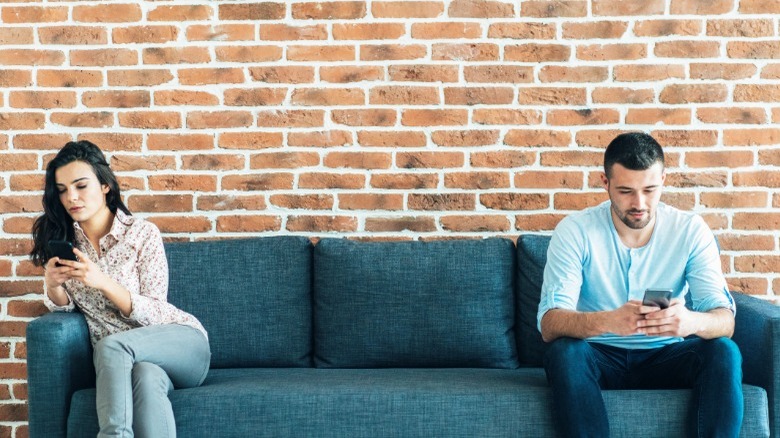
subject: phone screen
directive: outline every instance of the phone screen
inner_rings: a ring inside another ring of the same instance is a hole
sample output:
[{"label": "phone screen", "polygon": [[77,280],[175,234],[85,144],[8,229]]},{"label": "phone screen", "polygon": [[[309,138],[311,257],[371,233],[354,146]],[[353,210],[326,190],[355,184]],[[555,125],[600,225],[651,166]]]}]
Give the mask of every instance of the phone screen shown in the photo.
[{"label": "phone screen", "polygon": [[644,296],[643,301],[643,305],[648,306],[656,306],[662,309],[666,309],[670,304],[672,293],[672,289],[647,289]]},{"label": "phone screen", "polygon": [[73,251],[73,247],[71,243],[66,241],[53,240],[48,242],[49,249],[52,255],[61,259],[67,260],[78,261],[78,259]]}]

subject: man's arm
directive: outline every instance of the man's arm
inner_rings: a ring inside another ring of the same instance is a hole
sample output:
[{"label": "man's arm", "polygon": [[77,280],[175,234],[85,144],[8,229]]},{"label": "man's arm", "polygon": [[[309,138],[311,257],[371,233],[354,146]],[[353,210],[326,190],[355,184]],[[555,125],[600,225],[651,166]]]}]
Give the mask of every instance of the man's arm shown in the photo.
[{"label": "man's arm", "polygon": [[608,333],[625,336],[639,333],[639,322],[643,320],[644,316],[641,311],[647,308],[642,306],[641,302],[632,300],[617,309],[611,311],[583,312],[560,309],[552,309],[545,313],[541,322],[541,330],[543,341],[550,342],[561,337],[567,337],[583,339]]},{"label": "man's arm", "polygon": [[722,308],[716,308],[706,312],[697,312],[686,309],[683,300],[674,300],[669,308],[662,310],[650,307],[642,307],[651,312],[645,312],[644,319],[639,321],[640,333],[651,335],[685,337],[691,335],[696,335],[704,339],[711,339],[719,337],[732,337],[734,330],[734,314],[730,309]]}]

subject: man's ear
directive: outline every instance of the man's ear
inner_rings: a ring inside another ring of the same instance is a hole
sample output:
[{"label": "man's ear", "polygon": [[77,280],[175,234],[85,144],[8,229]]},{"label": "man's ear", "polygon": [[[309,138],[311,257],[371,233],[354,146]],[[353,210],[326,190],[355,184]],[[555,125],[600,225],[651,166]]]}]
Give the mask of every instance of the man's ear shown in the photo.
[{"label": "man's ear", "polygon": [[605,172],[601,172],[600,176],[601,178],[602,183],[605,190],[608,190],[609,180]]}]

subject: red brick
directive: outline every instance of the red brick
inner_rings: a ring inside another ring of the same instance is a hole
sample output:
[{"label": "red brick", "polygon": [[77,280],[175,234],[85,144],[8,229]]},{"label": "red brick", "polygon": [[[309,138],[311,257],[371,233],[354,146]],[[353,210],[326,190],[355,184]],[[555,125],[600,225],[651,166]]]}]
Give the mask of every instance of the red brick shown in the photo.
[{"label": "red brick", "polygon": [[338,194],[339,204],[339,208],[345,210],[369,210],[373,211],[380,210],[403,210],[403,194],[371,194],[361,193],[359,194]]},{"label": "red brick", "polygon": [[[250,41],[254,40],[255,32],[255,26],[252,24],[223,24],[219,25],[191,25],[186,28],[186,37],[188,41]],[[263,37],[263,33],[264,25],[261,25],[261,39],[268,39]]]},{"label": "red brick", "polygon": [[302,195],[287,194],[283,195],[270,195],[270,204],[283,208],[288,209],[315,210],[332,210],[334,203],[334,197],[331,195],[322,194]]},{"label": "red brick", "polygon": [[780,143],[780,129],[772,128],[767,128],[763,129],[728,129],[723,131],[723,144],[726,146],[757,145],[775,145]]},{"label": "red brick", "polygon": [[431,137],[434,143],[440,146],[466,147],[471,146],[484,146],[497,144],[499,137],[499,130],[450,130],[448,131],[434,131]]},{"label": "red brick", "polygon": [[635,60],[642,59],[647,57],[647,48],[645,44],[600,44],[596,45],[590,45],[578,46],[576,52],[576,59],[588,61],[623,60]]},{"label": "red brick", "polygon": [[330,152],[323,158],[323,166],[331,168],[346,168],[369,169],[389,169],[392,163],[392,157],[390,153],[376,152]]},{"label": "red brick", "polygon": [[654,90],[648,88],[642,89],[620,88],[605,88],[601,87],[593,90],[591,96],[594,103],[637,104],[652,103],[654,99]]},{"label": "red brick", "polygon": [[554,210],[568,210],[579,211],[589,207],[595,206],[609,199],[607,193],[602,191],[594,193],[589,192],[573,193],[555,193],[553,203]]},{"label": "red brick", "polygon": [[[131,155],[113,154],[110,161],[111,168],[115,171],[125,171],[148,170],[156,171],[163,170],[172,170],[176,168],[176,158],[172,155]],[[152,137],[150,135],[150,142]]]},{"label": "red brick", "polygon": [[211,56],[208,49],[204,47],[154,47],[143,49],[142,55],[144,64],[190,64],[207,63],[211,61]]},{"label": "red brick", "polygon": [[530,0],[521,2],[521,11],[520,15],[523,17],[547,18],[566,17],[585,17],[587,14],[588,2],[583,0]]},{"label": "red brick", "polygon": [[753,152],[749,151],[711,151],[701,152],[692,151],[686,152],[685,159],[686,166],[697,168],[720,167],[747,167],[753,165]]},{"label": "red brick", "polygon": [[328,173],[319,172],[317,173],[306,173],[299,176],[298,189],[359,189],[364,188],[366,179],[364,175],[360,174]]},{"label": "red brick", "polygon": [[250,75],[254,81],[270,83],[310,83],[314,82],[314,67],[284,66],[275,66],[273,67],[253,67],[249,69]]},{"label": "red brick", "polygon": [[533,82],[533,68],[525,66],[489,65],[482,65],[478,66],[464,66],[464,75],[467,82],[490,83],[528,83]]},{"label": "red brick", "polygon": [[471,189],[478,190],[502,188],[509,188],[510,184],[509,173],[495,171],[487,172],[471,171],[469,172],[458,172],[445,174],[444,185],[447,188]]},{"label": "red brick", "polygon": [[200,21],[212,19],[213,11],[211,7],[204,5],[182,5],[180,6],[158,6],[148,12],[147,20],[152,21],[168,21],[177,22]]},{"label": "red brick", "polygon": [[0,19],[4,23],[8,24],[23,23],[40,23],[63,22],[68,20],[68,7],[64,6],[50,7],[28,6],[4,6],[0,14]]},{"label": "red brick", "polygon": [[212,225],[209,219],[205,217],[195,216],[188,216],[184,217],[148,217],[147,219],[158,227],[162,233],[191,233],[206,232],[212,230]]},{"label": "red brick", "polygon": [[[0,171],[32,171],[38,169],[37,158],[37,154],[23,153],[2,153],[0,163]],[[7,200],[16,198],[10,198],[6,196],[0,196],[0,199]],[[1,205],[5,208],[0,208],[0,211],[6,212],[7,206],[2,204]],[[17,198],[21,200],[25,198]]]},{"label": "red brick", "polygon": [[350,83],[364,81],[377,81],[384,78],[384,71],[381,67],[373,66],[339,66],[335,67],[320,67],[320,79],[325,82],[344,83]]},{"label": "red brick", "polygon": [[511,18],[515,16],[514,8],[512,4],[498,1],[484,0],[455,0],[449,5],[448,16],[460,18]]},{"label": "red brick", "polygon": [[34,218],[26,217],[12,217],[4,220],[3,227],[3,231],[10,234],[18,234],[29,235],[29,234],[33,227]]},{"label": "red brick", "polygon": [[[57,50],[44,50],[22,49],[6,49],[0,51],[0,65],[13,65],[34,66],[43,65],[50,66],[63,65],[65,61],[64,52]],[[79,65],[74,62],[75,57],[71,56],[71,65]]]},{"label": "red brick", "polygon": [[434,43],[432,47],[431,59],[438,61],[459,61],[463,62],[492,61],[499,61],[499,48],[497,44],[483,43],[468,43],[452,44],[442,43],[438,44]]},{"label": "red brick", "polygon": [[415,194],[413,193],[408,195],[408,210],[414,210],[437,211],[474,210],[476,205],[475,200],[475,195],[471,194],[461,193],[433,194]]},{"label": "red brick", "polygon": [[406,34],[405,25],[401,23],[350,23],[346,24],[333,24],[333,36],[334,40],[371,40],[398,39]]},{"label": "red brick", "polygon": [[[759,150],[758,155],[758,160],[759,164],[764,165],[780,166],[780,149],[771,149],[767,150]],[[752,159],[752,151],[745,151],[744,154],[750,154]]]},{"label": "red brick", "polygon": [[[0,297],[11,297],[22,296],[30,294],[40,294],[43,290],[43,281],[33,281],[29,280],[15,281],[10,281],[0,280]],[[27,255],[32,246],[26,243],[15,245],[16,241],[9,239],[4,239],[0,244],[0,251],[5,255],[15,255],[13,256]],[[24,336],[24,327],[23,323],[13,322],[4,323],[0,320],[0,336]],[[12,247],[6,247],[6,242],[11,242]]]},{"label": "red brick", "polygon": [[299,232],[346,232],[357,231],[358,222],[356,217],[346,216],[292,216],[288,218],[286,228],[288,231]]},{"label": "red brick", "polygon": [[701,173],[688,171],[686,172],[671,172],[667,171],[667,176],[665,182],[666,185],[671,187],[686,188],[711,187],[721,188],[727,186],[728,176],[725,172],[714,171]]},{"label": "red brick", "polygon": [[468,121],[468,113],[466,110],[452,109],[422,109],[416,110],[408,109],[402,111],[401,125],[406,126],[444,126],[467,125]]},{"label": "red brick", "polygon": [[554,23],[510,22],[496,23],[490,24],[488,31],[488,38],[494,38],[505,39],[509,38],[526,40],[531,39],[555,39],[556,35],[556,27]]},{"label": "red brick", "polygon": [[253,121],[251,113],[247,111],[219,111],[209,112],[195,111],[187,114],[186,121],[186,127],[193,129],[205,129],[224,128],[247,127],[252,125]]},{"label": "red brick", "polygon": [[363,90],[355,88],[298,88],[293,91],[291,97],[291,102],[293,105],[312,106],[354,105],[361,105],[365,103],[365,96]]},{"label": "red brick", "polygon": [[710,208],[723,209],[746,208],[760,208],[769,206],[769,197],[767,192],[748,192],[740,191],[738,192],[704,192],[700,194],[700,201],[703,206]]},{"label": "red brick", "polygon": [[333,147],[343,146],[353,144],[353,135],[351,131],[333,130],[328,131],[310,132],[292,132],[288,134],[288,146],[296,146]]},{"label": "red brick", "polygon": [[0,29],[0,44],[7,45],[19,45],[34,44],[34,33],[32,28],[6,28],[4,29]]},{"label": "red brick", "polygon": [[775,102],[780,101],[780,85],[770,84],[736,84],[734,88],[733,97],[734,102]]},{"label": "red brick", "polygon": [[682,65],[667,64],[663,65],[642,64],[640,65],[617,65],[613,67],[613,76],[615,81],[622,82],[631,82],[635,81],[639,82],[660,81],[673,78],[680,79],[685,78],[685,71]]},{"label": "red brick", "polygon": [[702,28],[702,24],[700,20],[664,19],[646,20],[636,22],[634,26],[634,35],[642,37],[653,37],[679,35],[680,36],[697,36],[701,34]]},{"label": "red brick", "polygon": [[770,171],[735,171],[732,177],[734,186],[766,187],[773,188],[780,188],[780,172]]},{"label": "red brick", "polygon": [[352,110],[332,110],[331,115],[334,123],[350,126],[391,126],[395,125],[397,117],[395,109],[354,109]]},{"label": "red brick", "polygon": [[439,179],[438,175],[434,174],[416,173],[404,174],[372,174],[370,184],[372,188],[402,190],[427,189],[432,189],[438,186]]},{"label": "red brick", "polygon": [[711,130],[657,130],[650,133],[663,147],[686,147],[709,146],[715,146],[717,143],[718,135],[717,131]]},{"label": "red brick", "polygon": [[514,89],[506,87],[444,87],[445,105],[492,105],[511,104],[514,99]]},{"label": "red brick", "polygon": [[111,23],[124,22],[133,22],[140,21],[142,17],[142,11],[140,5],[136,4],[120,4],[113,3],[91,6],[74,6],[72,16],[74,21],[79,22]]},{"label": "red brick", "polygon": [[492,168],[513,168],[529,166],[535,163],[536,159],[536,154],[532,152],[517,151],[511,150],[501,150],[503,151],[480,152],[470,154],[470,162],[471,166],[477,168],[481,167]]},{"label": "red brick", "polygon": [[456,232],[491,232],[508,231],[512,228],[509,219],[505,216],[483,215],[461,215],[457,216],[441,216],[440,221],[441,225],[444,230]]},{"label": "red brick", "polygon": [[439,96],[439,88],[435,87],[411,86],[378,86],[370,89],[369,99],[369,103],[373,105],[436,105],[440,103]]},{"label": "red brick", "polygon": [[[6,69],[2,69],[0,72],[0,87],[8,88],[11,87],[26,87],[32,85],[32,76],[31,71]],[[43,86],[40,82],[38,78],[39,86]]]},{"label": "red brick", "polygon": [[219,6],[219,16],[220,20],[279,20],[284,19],[286,11],[286,7],[284,3],[266,2],[246,4],[224,4]]},{"label": "red brick", "polygon": [[328,40],[328,33],[326,24],[302,26],[294,26],[282,24],[260,24],[260,40],[281,41],[321,40]]},{"label": "red brick", "polygon": [[540,69],[539,74],[539,79],[543,82],[602,82],[608,79],[608,68],[595,66],[570,67],[564,66],[545,66]]},{"label": "red brick", "polygon": [[[426,46],[417,44],[403,45],[397,44],[393,45],[389,44],[381,44],[379,45],[364,45],[360,46],[360,60],[365,61],[378,61],[401,60],[407,60],[420,59],[426,57],[427,51]],[[434,43],[433,54],[433,59],[441,59],[436,57],[437,51],[436,45]]]},{"label": "red brick", "polygon": [[316,20],[331,19],[357,19],[365,17],[366,13],[366,6],[365,2],[359,1],[328,1],[326,2],[318,2],[296,3],[291,5],[293,18],[300,20],[312,19]]},{"label": "red brick", "polygon": [[358,142],[361,146],[388,147],[422,147],[426,145],[427,141],[425,133],[420,131],[360,131],[358,134]]},{"label": "red brick", "polygon": [[[40,173],[36,174],[11,174],[9,188],[14,191],[43,191],[44,185],[44,173]],[[4,187],[4,184],[0,184],[0,187]]]},{"label": "red brick", "polygon": [[137,86],[142,86],[147,87],[165,84],[173,80],[173,75],[170,70],[156,69],[145,69],[143,70],[112,70],[107,72],[108,84],[112,86],[126,86],[130,87]]},{"label": "red brick", "polygon": [[542,112],[537,110],[493,109],[481,109],[479,108],[474,110],[472,117],[472,122],[477,124],[494,125],[529,125],[540,124],[542,120]]},{"label": "red brick", "polygon": [[459,152],[398,152],[396,155],[396,165],[400,168],[412,169],[413,168],[426,168],[430,169],[439,168],[456,168],[464,166],[464,158],[463,153]]},{"label": "red brick", "polygon": [[257,125],[261,127],[281,127],[286,129],[296,127],[320,127],[324,126],[324,110],[306,110],[282,110],[262,111],[258,112],[258,120]]},{"label": "red brick", "polygon": [[518,45],[507,45],[504,49],[504,61],[535,62],[559,62],[568,61],[571,55],[571,47],[559,44],[546,44],[529,43]]},{"label": "red brick", "polygon": [[557,214],[548,213],[544,214],[517,215],[515,218],[515,226],[517,230],[524,231],[552,231],[555,227],[567,215],[563,214]]},{"label": "red brick", "polygon": [[151,97],[149,91],[135,90],[109,90],[105,91],[91,91],[85,92],[82,96],[82,103],[87,107],[92,108],[101,107],[122,108],[149,107],[151,104]]},{"label": "red brick", "polygon": [[780,269],[780,256],[772,255],[748,255],[744,256],[739,256],[734,258],[734,263],[735,269],[739,272],[744,272],[751,273],[755,272],[760,273],[777,273]]},{"label": "red brick", "polygon": [[7,312],[9,316],[18,317],[34,318],[42,315],[48,313],[48,309],[44,306],[43,302],[38,300],[34,301],[15,301],[8,301]]},{"label": "red brick", "polygon": [[347,61],[355,61],[356,57],[356,51],[354,46],[323,45],[317,46],[293,46],[287,46],[287,61],[315,61],[324,62]]},{"label": "red brick", "polygon": [[720,56],[720,43],[716,41],[686,41],[676,40],[678,41],[658,42],[655,45],[654,53],[656,57],[663,58],[716,58]]},{"label": "red brick", "polygon": [[611,109],[584,109],[580,110],[549,110],[547,116],[547,121],[550,126],[585,125],[614,124],[620,122],[620,116],[617,110]]},{"label": "red brick", "polygon": [[576,23],[563,23],[563,37],[566,39],[617,39],[622,37],[625,33],[628,27],[628,23],[621,21],[598,21],[600,22]]},{"label": "red brick", "polygon": [[592,7],[592,14],[595,16],[635,16],[660,15],[664,13],[665,5],[665,0],[649,0],[641,2],[627,2],[623,0],[593,0]]},{"label": "red brick", "polygon": [[155,174],[148,177],[149,189],[156,191],[188,191],[211,192],[216,191],[217,185],[217,180],[215,176],[209,175],[177,175]]},{"label": "red brick", "polygon": [[671,0],[670,10],[672,14],[691,15],[707,15],[726,14],[732,10],[734,6],[734,0],[712,0],[704,2],[696,0]]},{"label": "red brick", "polygon": [[587,100],[586,88],[547,87],[534,87],[528,88],[520,87],[518,97],[518,103],[525,105],[585,105]]},{"label": "red brick", "polygon": [[113,126],[114,122],[113,113],[105,111],[100,112],[89,112],[67,113],[60,113],[56,112],[51,114],[51,122],[59,125],[73,127],[91,127],[96,128]]},{"label": "red brick", "polygon": [[265,197],[261,195],[234,195],[200,195],[197,199],[197,210],[204,211],[248,210],[256,211],[266,209]]},{"label": "red brick", "polygon": [[124,127],[140,129],[176,129],[181,128],[181,114],[174,112],[150,111],[133,111],[131,112],[125,112],[118,115],[120,126]]},{"label": "red brick", "polygon": [[[414,82],[458,82],[458,67],[446,65],[391,65],[387,67],[390,80],[397,82],[411,81]],[[479,82],[472,77],[470,78],[467,72],[466,74],[467,81],[474,82]],[[464,68],[468,72],[469,67]],[[382,79],[382,76],[377,79]]]},{"label": "red brick", "polygon": [[730,291],[735,291],[746,294],[759,295],[767,295],[768,291],[768,281],[764,278],[741,278],[727,277],[727,283]]},{"label": "red brick", "polygon": [[765,0],[740,0],[738,12],[742,14],[775,14],[780,13],[780,4],[773,2],[769,2]]},{"label": "red brick", "polygon": [[105,28],[101,27],[83,26],[53,26],[49,27],[43,27],[38,29],[39,40],[41,44],[52,45],[105,45],[108,41],[108,36]]},{"label": "red brick", "polygon": [[94,49],[92,50],[70,50],[70,64],[74,66],[93,66],[98,67],[138,65],[138,51],[129,49]]},{"label": "red brick", "polygon": [[437,230],[434,217],[424,216],[405,216],[403,217],[393,217],[389,218],[383,217],[368,217],[365,221],[365,231],[374,232],[400,232],[404,231],[421,232],[433,232]]},{"label": "red brick", "polygon": [[188,155],[182,156],[182,170],[239,170],[245,168],[245,160],[243,155],[234,155],[207,153],[206,154]]},{"label": "red brick", "polygon": [[278,216],[260,215],[234,215],[232,216],[221,216],[217,218],[216,229],[219,232],[258,232],[277,231],[281,230],[282,218]]},{"label": "red brick", "polygon": [[271,168],[284,169],[297,169],[307,167],[313,167],[320,164],[320,155],[314,152],[276,152],[272,153],[254,154],[250,159],[250,169],[267,169]]},{"label": "red brick", "polygon": [[287,94],[287,90],[283,88],[251,88],[249,89],[227,89],[224,93],[224,104],[230,106],[250,106],[254,107],[258,106],[279,105],[283,102]]},{"label": "red brick", "polygon": [[219,101],[216,95],[203,91],[175,90],[161,90],[154,92],[154,102],[156,106],[212,106],[217,105]]},{"label": "red brick", "polygon": [[143,138],[141,134],[107,133],[83,133],[78,136],[77,140],[87,140],[92,142],[99,146],[104,151],[140,151]]},{"label": "red brick", "polygon": [[148,26],[135,26],[120,28],[114,28],[112,32],[112,43],[117,44],[144,43],[154,43],[159,44],[166,43],[177,40],[178,34],[178,28],[171,25],[150,25]]},{"label": "red brick", "polygon": [[727,53],[730,58],[745,59],[776,59],[780,58],[780,41],[735,41],[727,43]]},{"label": "red brick", "polygon": [[522,188],[571,189],[582,189],[584,181],[583,172],[573,171],[522,171],[515,174],[515,187]]},{"label": "red brick", "polygon": [[289,173],[266,173],[264,174],[255,174],[227,175],[223,176],[222,180],[221,189],[226,190],[259,191],[272,190],[288,190],[293,188],[293,174]]},{"label": "red brick", "polygon": [[417,1],[413,2],[403,1],[378,1],[372,3],[372,16],[376,18],[434,18],[444,14],[444,4],[440,1]]},{"label": "red brick", "polygon": [[550,204],[550,198],[548,194],[538,193],[487,193],[479,195],[479,203],[486,208],[496,210],[541,210],[549,208]]},{"label": "red brick", "polygon": [[[14,149],[35,150],[59,150],[66,143],[72,139],[71,134],[18,134],[13,137],[13,143]],[[14,169],[15,170],[23,170],[22,168]]]},{"label": "red brick", "polygon": [[774,26],[772,20],[766,19],[730,19],[726,20],[708,20],[706,33],[711,36],[734,37],[770,37],[774,35]]},{"label": "red brick", "polygon": [[252,63],[275,61],[281,60],[283,53],[282,47],[272,46],[220,46],[215,49],[217,61],[227,62]]},{"label": "red brick", "polygon": [[665,108],[642,108],[628,110],[625,121],[628,124],[644,124],[655,125],[659,123],[669,125],[686,125],[691,123],[691,109],[673,108],[669,109]]},{"label": "red brick", "polygon": [[533,129],[525,130],[513,129],[508,131],[504,139],[504,144],[512,146],[533,147],[539,147],[568,146],[571,142],[571,134],[566,131],[537,130]]},{"label": "red brick", "polygon": [[766,235],[726,233],[722,233],[717,235],[719,245],[723,251],[770,251],[774,250],[775,244],[775,240],[773,236]]},{"label": "red brick", "polygon": [[727,99],[728,91],[725,84],[675,84],[665,86],[659,97],[659,101],[663,103],[672,104],[705,103],[723,102]]},{"label": "red brick", "polygon": [[213,136],[209,134],[149,134],[147,142],[147,145],[150,150],[171,150],[175,151],[186,150],[204,150],[213,149],[214,141]]},{"label": "red brick", "polygon": [[746,107],[742,108],[697,108],[697,119],[705,123],[726,123],[749,124],[762,124],[766,122],[766,115],[764,109]]},{"label": "red brick", "polygon": [[712,63],[690,63],[690,75],[691,79],[725,79],[729,80],[744,79],[751,77],[756,74],[757,68],[754,64]]},{"label": "red brick", "polygon": [[69,91],[13,91],[9,93],[9,103],[11,108],[38,108],[42,109],[63,108],[72,108],[76,106],[76,93]]},{"label": "red brick", "polygon": [[542,166],[549,167],[578,167],[582,166],[591,167],[599,167],[603,165],[603,152],[594,152],[578,150],[569,150],[565,151],[545,151],[540,153],[540,162]]}]

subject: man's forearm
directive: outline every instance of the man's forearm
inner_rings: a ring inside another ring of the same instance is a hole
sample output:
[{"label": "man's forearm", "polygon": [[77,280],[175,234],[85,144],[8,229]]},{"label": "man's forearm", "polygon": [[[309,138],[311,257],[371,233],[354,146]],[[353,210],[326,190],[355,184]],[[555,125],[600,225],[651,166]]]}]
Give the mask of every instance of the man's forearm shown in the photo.
[{"label": "man's forearm", "polygon": [[569,337],[579,339],[583,339],[601,334],[605,332],[606,316],[606,312],[581,312],[559,309],[550,309],[543,317],[541,324],[541,329],[542,337],[545,342],[550,342],[561,337]]},{"label": "man's forearm", "polygon": [[695,317],[694,319],[697,327],[695,334],[701,338],[706,339],[712,339],[720,337],[726,337],[730,338],[733,334],[734,330],[734,316],[731,310],[724,308],[717,308],[707,312],[694,312]]}]

